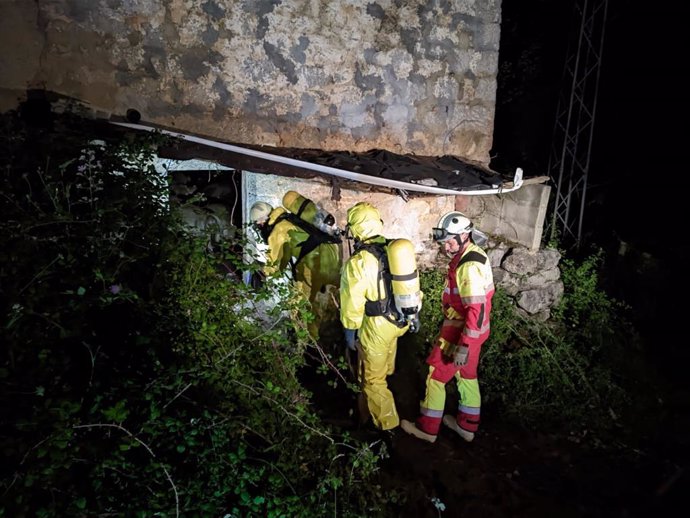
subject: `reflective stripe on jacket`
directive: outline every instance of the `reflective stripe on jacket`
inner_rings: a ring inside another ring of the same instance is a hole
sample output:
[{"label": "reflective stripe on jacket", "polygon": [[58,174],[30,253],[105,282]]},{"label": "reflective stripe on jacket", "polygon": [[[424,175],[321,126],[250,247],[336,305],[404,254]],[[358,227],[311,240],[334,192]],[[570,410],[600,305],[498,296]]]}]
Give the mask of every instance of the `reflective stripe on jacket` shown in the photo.
[{"label": "reflective stripe on jacket", "polygon": [[491,265],[486,253],[477,245],[470,243],[464,252],[455,256],[450,263],[444,291],[442,297],[443,311],[446,318],[441,331],[441,337],[452,343],[457,343],[457,329],[462,327],[460,342],[469,345],[483,342],[487,338],[490,328],[491,301],[495,290],[493,280]]}]

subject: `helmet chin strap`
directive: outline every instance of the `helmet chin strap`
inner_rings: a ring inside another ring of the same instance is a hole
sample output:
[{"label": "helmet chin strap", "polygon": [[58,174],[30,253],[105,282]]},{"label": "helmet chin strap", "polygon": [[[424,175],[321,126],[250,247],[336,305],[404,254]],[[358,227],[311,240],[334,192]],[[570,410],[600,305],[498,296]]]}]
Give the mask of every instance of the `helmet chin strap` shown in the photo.
[{"label": "helmet chin strap", "polygon": [[470,237],[468,233],[468,237],[463,241],[460,234],[458,234],[454,236],[455,241],[457,242],[461,249],[470,241]]}]

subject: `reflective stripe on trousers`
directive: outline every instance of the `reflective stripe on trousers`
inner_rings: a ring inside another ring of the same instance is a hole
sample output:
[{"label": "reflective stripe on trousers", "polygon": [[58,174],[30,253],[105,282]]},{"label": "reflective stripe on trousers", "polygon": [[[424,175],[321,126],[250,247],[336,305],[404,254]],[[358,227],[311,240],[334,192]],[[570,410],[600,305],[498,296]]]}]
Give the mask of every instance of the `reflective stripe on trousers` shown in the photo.
[{"label": "reflective stripe on trousers", "polygon": [[453,363],[444,363],[441,347],[435,345],[426,361],[429,365],[429,372],[427,377],[425,398],[420,404],[420,415],[416,423],[419,429],[431,435],[437,435],[439,430],[445,406],[446,392],[445,384],[455,377],[457,389],[459,393],[459,406],[457,416],[458,423],[462,429],[472,432],[477,431],[480,419],[481,397],[477,375],[477,368],[482,344],[470,347],[468,360],[466,365],[457,368]]}]

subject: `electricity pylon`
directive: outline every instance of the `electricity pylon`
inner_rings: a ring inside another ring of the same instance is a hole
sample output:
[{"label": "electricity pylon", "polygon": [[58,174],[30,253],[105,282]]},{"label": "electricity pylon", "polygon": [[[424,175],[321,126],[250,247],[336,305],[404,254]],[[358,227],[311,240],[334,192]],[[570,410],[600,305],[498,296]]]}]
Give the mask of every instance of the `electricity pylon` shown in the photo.
[{"label": "electricity pylon", "polygon": [[549,175],[555,187],[555,195],[552,201],[552,215],[546,235],[553,240],[559,237],[563,244],[574,244],[577,248],[581,244],[586,195],[597,101],[608,4],[608,0],[575,0],[574,16],[579,25],[570,42],[566,58],[557,109],[548,168]]}]

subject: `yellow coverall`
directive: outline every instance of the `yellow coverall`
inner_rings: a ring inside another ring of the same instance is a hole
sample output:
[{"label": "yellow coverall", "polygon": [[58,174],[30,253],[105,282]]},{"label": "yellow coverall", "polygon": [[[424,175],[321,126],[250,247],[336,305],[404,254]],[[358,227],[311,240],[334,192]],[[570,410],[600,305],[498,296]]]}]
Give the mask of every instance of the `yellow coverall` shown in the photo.
[{"label": "yellow coverall", "polygon": [[[319,245],[300,260],[295,270],[294,284],[310,303],[316,318],[309,325],[309,332],[313,338],[318,339],[319,325],[328,312],[328,298],[324,295],[330,286],[332,290],[336,290],[339,284],[339,278],[342,261],[342,257],[340,245],[336,243],[324,243]],[[293,261],[300,257],[301,245],[310,237],[307,232],[289,220],[283,219],[274,226],[268,237],[267,266],[263,269],[267,275],[290,268]],[[277,207],[271,213],[268,220],[269,226],[274,224],[278,217],[287,212],[283,207]]]},{"label": "yellow coverall", "polygon": [[[367,250],[360,250],[352,255],[345,264],[340,280],[341,322],[345,328],[358,330],[364,368],[362,383],[369,411],[375,426],[386,431],[399,426],[399,418],[393,396],[387,385],[386,377],[394,372],[398,338],[408,330],[409,326],[399,327],[392,323],[385,316],[369,316],[365,314],[365,302],[379,300],[379,288],[382,297],[387,293],[383,282],[379,283],[379,260]],[[377,210],[367,203],[358,203],[348,211],[348,224],[353,235],[357,239],[367,243],[385,243],[385,238],[378,235],[383,227]]]}]

